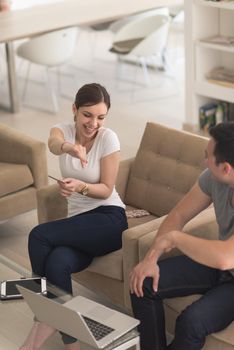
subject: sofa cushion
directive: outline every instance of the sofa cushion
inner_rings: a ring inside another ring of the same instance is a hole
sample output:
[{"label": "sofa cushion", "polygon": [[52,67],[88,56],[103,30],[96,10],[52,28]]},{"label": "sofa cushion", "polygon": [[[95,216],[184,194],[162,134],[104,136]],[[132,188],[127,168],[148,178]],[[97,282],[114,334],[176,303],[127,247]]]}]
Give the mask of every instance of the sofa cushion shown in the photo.
[{"label": "sofa cushion", "polygon": [[[187,223],[183,229],[183,231],[189,234],[206,239],[218,239],[218,232],[219,232],[215,214],[213,206],[211,206],[204,210],[191,220]],[[157,226],[155,222],[155,230],[146,234],[139,238],[138,244],[138,248],[139,260],[140,261],[144,258],[147,252],[151,246],[155,237],[157,229],[165,217],[157,218]],[[174,249],[167,253],[162,256],[163,259],[181,254],[178,249]]]},{"label": "sofa cushion", "polygon": [[94,258],[92,262],[87,269],[87,271],[94,272],[108,277],[122,281],[123,279],[123,260],[122,249],[113,252],[105,255],[105,256]]},{"label": "sofa cushion", "polygon": [[168,213],[175,205],[193,185],[204,168],[204,152],[207,142],[206,138],[153,123],[147,123],[145,131],[138,151],[135,159],[131,167],[127,189],[124,202],[135,207],[144,209],[159,217]]},{"label": "sofa cushion", "polygon": [[0,162],[0,197],[2,197],[11,193],[16,192],[33,184],[33,178],[30,170],[28,166],[24,164],[15,164],[3,162]]},{"label": "sofa cushion", "polygon": [[[93,272],[115,279],[122,281],[123,281],[124,277],[123,276],[123,256],[122,249],[118,250],[101,257],[95,258],[93,260],[89,267],[87,269],[88,271]],[[155,219],[155,216],[149,215],[141,217],[137,218],[133,218],[129,219],[128,220],[129,227],[133,227],[154,219]],[[130,210],[134,209],[134,207],[127,207],[126,210]]]}]

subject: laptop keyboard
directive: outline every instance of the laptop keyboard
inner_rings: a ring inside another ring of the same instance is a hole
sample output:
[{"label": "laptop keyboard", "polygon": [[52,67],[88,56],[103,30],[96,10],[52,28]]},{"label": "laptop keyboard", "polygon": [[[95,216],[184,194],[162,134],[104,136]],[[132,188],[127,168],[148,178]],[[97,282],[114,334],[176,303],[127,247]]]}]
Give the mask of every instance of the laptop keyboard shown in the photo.
[{"label": "laptop keyboard", "polygon": [[114,329],[96,321],[85,316],[82,316],[85,321],[87,325],[94,337],[97,341],[101,339],[110,333],[114,331]]}]

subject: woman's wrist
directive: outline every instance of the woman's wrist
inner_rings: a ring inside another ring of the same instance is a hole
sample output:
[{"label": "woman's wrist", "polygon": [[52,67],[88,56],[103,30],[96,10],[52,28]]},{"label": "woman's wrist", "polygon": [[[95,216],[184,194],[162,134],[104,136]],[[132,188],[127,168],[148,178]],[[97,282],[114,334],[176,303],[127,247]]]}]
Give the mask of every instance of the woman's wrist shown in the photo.
[{"label": "woman's wrist", "polygon": [[64,145],[67,144],[72,144],[68,141],[64,141],[61,145],[60,149],[62,153],[66,153],[66,151],[64,149]]},{"label": "woman's wrist", "polygon": [[83,183],[81,187],[80,185],[79,193],[85,196],[87,195],[89,191],[89,187],[88,187],[87,183]]}]

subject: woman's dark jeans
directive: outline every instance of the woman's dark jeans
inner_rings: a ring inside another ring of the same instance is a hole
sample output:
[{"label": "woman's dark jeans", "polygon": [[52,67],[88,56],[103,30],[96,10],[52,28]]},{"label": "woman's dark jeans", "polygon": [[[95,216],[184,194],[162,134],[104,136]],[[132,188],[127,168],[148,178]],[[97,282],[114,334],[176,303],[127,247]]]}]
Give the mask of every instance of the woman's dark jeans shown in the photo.
[{"label": "woman's dark jeans", "polygon": [[72,294],[71,274],[82,270],[89,266],[93,258],[104,255],[113,251],[120,249],[122,245],[122,233],[128,226],[125,211],[123,208],[116,206],[102,206],[93,210],[71,217],[38,225],[31,232],[29,236],[28,246],[30,259],[33,272],[40,276],[45,276],[51,283]]},{"label": "woman's dark jeans", "polygon": [[[138,298],[135,294],[131,294],[132,305],[135,317],[141,321],[139,328],[141,336],[141,350],[200,350],[204,345],[206,336],[213,332],[217,332],[227,327],[234,319],[234,278],[229,271],[222,271],[204,266],[191,260],[184,255],[166,259],[159,262],[160,274],[158,292],[155,293],[152,288],[152,278],[146,278],[144,282],[144,297]],[[202,294],[199,300],[195,301],[184,310],[177,318],[174,339],[170,345],[166,347],[165,323],[163,303],[163,299],[186,296],[193,294]]]}]

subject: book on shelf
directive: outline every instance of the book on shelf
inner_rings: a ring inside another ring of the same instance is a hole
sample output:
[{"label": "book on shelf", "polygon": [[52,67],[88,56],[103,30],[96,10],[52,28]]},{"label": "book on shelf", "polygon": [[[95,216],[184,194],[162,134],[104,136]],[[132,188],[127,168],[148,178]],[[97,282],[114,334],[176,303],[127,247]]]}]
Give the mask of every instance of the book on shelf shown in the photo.
[{"label": "book on shelf", "polygon": [[220,101],[218,102],[214,102],[208,103],[204,105],[199,108],[199,119],[200,129],[206,131],[208,131],[210,127],[211,127],[221,122],[227,122],[232,120],[233,122],[234,118],[234,104],[229,103],[225,101]]},{"label": "book on shelf", "polygon": [[206,131],[208,131],[210,127],[214,126],[216,123],[216,118],[215,116],[217,105],[216,103],[209,103],[204,105],[199,108],[199,117],[200,129]]},{"label": "book on shelf", "polygon": [[234,103],[229,103],[229,109],[228,120],[230,121],[234,121]]},{"label": "book on shelf", "polygon": [[214,83],[230,88],[234,88],[234,70],[229,69],[222,67],[217,67],[213,69],[207,74],[206,73],[206,77],[209,82]]},{"label": "book on shelf", "polygon": [[234,88],[234,83],[232,83],[227,81],[214,79],[208,78],[207,81],[214,84],[217,84],[224,87],[230,88]]},{"label": "book on shelf", "polygon": [[217,111],[219,110],[217,109],[216,114],[216,124],[220,122],[226,122],[230,121],[230,106],[231,104],[225,101],[220,101],[217,108],[221,108],[222,117],[218,119],[218,117],[217,113],[219,113],[221,113]]},{"label": "book on shelf", "polygon": [[199,41],[213,44],[217,44],[227,46],[234,46],[234,36],[222,36],[216,35],[218,36],[214,36],[201,39],[201,40]]}]

